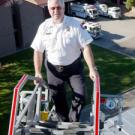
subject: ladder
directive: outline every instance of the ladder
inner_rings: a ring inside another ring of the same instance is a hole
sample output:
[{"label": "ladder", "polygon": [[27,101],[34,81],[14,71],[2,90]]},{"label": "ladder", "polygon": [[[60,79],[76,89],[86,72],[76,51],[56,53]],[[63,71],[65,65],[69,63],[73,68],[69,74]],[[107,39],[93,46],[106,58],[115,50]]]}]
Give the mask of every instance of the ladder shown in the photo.
[{"label": "ladder", "polygon": [[[35,85],[33,90],[25,90],[24,87],[28,82],[28,81],[32,81],[37,79],[36,78],[32,76],[28,75],[23,75],[17,84],[14,89],[12,105],[11,112],[9,127],[8,135],[38,135],[42,134],[53,135],[69,135],[71,134],[78,135],[82,133],[86,135],[100,135],[100,77],[99,79],[98,75],[94,83],[93,90],[93,95],[92,110],[89,115],[90,115],[90,120],[92,117],[93,121],[92,126],[90,123],[74,122],[65,122],[59,121],[59,120],[55,111],[55,107],[54,104],[50,110],[49,109],[49,104],[51,100],[51,99],[47,85],[44,81],[42,83]],[[48,120],[51,119],[51,121]]]}]

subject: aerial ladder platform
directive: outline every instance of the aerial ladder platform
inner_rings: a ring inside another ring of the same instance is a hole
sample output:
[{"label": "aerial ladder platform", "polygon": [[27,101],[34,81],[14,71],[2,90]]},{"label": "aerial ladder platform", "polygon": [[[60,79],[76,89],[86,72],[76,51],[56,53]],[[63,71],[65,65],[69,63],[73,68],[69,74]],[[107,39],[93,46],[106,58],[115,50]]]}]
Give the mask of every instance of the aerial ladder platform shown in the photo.
[{"label": "aerial ladder platform", "polygon": [[[123,97],[119,95],[109,95],[101,94],[100,91],[100,79],[98,75],[97,77],[93,84],[93,95],[92,100],[90,105],[88,105],[82,110],[79,122],[63,122],[58,116],[55,110],[55,106],[53,103],[51,96],[51,92],[50,92],[47,84],[43,81],[41,83],[34,85],[33,82],[36,78],[30,75],[23,75],[22,77],[17,84],[14,89],[12,105],[11,112],[9,127],[8,135],[115,135],[126,135],[123,132],[122,127],[123,129],[122,109],[123,101]],[[116,131],[115,132],[111,131],[111,129]],[[111,120],[111,124],[109,123]]]}]

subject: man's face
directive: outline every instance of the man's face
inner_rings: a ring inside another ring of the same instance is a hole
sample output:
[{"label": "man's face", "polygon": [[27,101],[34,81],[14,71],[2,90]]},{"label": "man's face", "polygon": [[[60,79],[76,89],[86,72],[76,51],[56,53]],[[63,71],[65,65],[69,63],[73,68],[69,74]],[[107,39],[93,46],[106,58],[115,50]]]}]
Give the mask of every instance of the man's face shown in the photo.
[{"label": "man's face", "polygon": [[58,22],[56,21],[61,22],[64,16],[64,8],[60,3],[60,2],[56,0],[52,0],[52,2],[51,0],[48,6],[48,9],[51,16],[54,22]]}]

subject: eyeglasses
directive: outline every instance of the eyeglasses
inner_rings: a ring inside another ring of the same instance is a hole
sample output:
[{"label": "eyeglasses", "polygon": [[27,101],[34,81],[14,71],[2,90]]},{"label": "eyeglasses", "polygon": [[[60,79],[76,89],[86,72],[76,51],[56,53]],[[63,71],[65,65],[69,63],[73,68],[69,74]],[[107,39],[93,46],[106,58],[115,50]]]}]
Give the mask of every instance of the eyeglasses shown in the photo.
[{"label": "eyeglasses", "polygon": [[55,10],[61,10],[63,8],[59,6],[57,7],[52,7],[49,9],[53,10],[57,9]]}]

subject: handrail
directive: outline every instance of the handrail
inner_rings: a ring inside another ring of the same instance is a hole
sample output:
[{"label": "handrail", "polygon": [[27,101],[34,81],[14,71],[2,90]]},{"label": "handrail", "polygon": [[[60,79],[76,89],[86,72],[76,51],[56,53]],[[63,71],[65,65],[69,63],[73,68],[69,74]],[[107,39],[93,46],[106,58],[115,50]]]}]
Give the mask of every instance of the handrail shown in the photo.
[{"label": "handrail", "polygon": [[[32,101],[35,94],[37,90],[37,89],[40,85],[44,87],[46,89],[47,87],[43,81],[43,84],[37,84],[34,89],[34,91],[33,91],[31,96],[30,97],[29,101],[25,106],[23,110],[19,115],[19,117],[17,120],[17,116],[19,101],[19,93],[28,80],[36,80],[36,77],[35,77],[28,75],[23,75],[22,77],[17,84],[14,89],[12,105],[10,121],[8,135],[15,135],[15,131],[19,126],[20,123],[22,119],[29,107],[31,102]],[[93,97],[92,111],[93,119],[93,129],[94,135],[99,135],[100,133],[100,80],[99,76],[97,76],[95,82],[94,80]]]},{"label": "handrail", "polygon": [[[18,127],[21,120],[24,114],[28,108],[30,104],[30,103],[26,106],[25,107],[23,111],[20,116],[21,116],[17,121],[16,123],[16,119],[17,115],[16,117],[18,111],[19,97],[19,93],[22,89],[28,80],[34,80],[38,79],[36,77],[24,74],[18,82],[14,89],[13,96],[11,111],[9,126],[9,128],[8,135],[14,135],[15,129],[16,128]],[[46,87],[45,82],[43,81],[42,83],[43,87],[47,88]],[[34,90],[36,91],[38,87],[40,84],[38,84],[36,85]],[[32,101],[33,97],[34,96],[31,96],[30,100],[31,99]],[[33,95],[35,94],[31,94]]]},{"label": "handrail", "polygon": [[12,104],[11,113],[9,127],[8,135],[14,135],[14,127],[16,119],[17,110],[18,106],[19,94],[19,89],[20,91],[28,79],[28,75],[23,75],[15,87],[14,90]]},{"label": "handrail", "polygon": [[94,135],[99,135],[100,131],[100,78],[101,77],[97,76],[95,81],[94,82],[93,96],[93,100],[92,111],[94,120],[92,121],[94,122],[93,125]]}]

